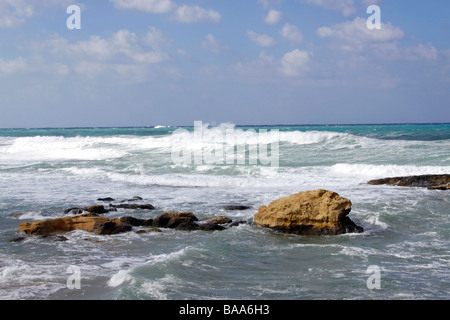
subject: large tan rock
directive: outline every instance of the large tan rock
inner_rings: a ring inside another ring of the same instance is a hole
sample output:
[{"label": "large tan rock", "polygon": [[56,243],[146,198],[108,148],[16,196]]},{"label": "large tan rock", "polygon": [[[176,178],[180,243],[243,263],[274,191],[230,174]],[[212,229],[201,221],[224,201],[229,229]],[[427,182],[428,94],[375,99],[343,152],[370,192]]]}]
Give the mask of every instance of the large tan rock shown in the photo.
[{"label": "large tan rock", "polygon": [[275,229],[282,232],[303,235],[334,235],[352,232],[362,232],[363,228],[356,225],[347,216],[351,210],[352,204],[350,200],[339,196],[337,193],[321,189],[317,190],[303,192],[273,201],[267,206],[260,207],[257,214],[255,214],[254,219],[255,224],[261,226]]},{"label": "large tan rock", "polygon": [[57,232],[67,232],[79,229],[103,235],[120,233],[129,231],[133,228],[131,225],[123,222],[119,219],[109,219],[105,217],[101,217],[95,214],[82,214],[82,215],[59,218],[40,221],[19,223],[19,231],[25,232],[28,235],[36,235],[45,236]]}]

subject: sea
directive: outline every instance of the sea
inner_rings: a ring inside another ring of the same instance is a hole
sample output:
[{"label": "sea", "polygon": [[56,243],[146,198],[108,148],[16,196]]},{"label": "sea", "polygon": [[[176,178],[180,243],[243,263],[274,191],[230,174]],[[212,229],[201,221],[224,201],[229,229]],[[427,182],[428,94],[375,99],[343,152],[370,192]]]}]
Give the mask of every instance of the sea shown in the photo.
[{"label": "sea", "polygon": [[[450,173],[450,124],[293,125],[250,126],[203,123],[186,127],[166,126],[111,128],[46,128],[0,129],[0,299],[5,300],[431,300],[450,299],[450,192],[440,190],[367,184],[370,179],[401,176]],[[97,199],[111,196],[117,204],[140,196],[138,203],[151,203],[155,210],[122,209],[104,214],[111,218],[127,216],[149,219],[165,212],[192,212],[199,219],[222,215],[244,223],[216,232],[163,229],[159,232],[137,233],[142,227],[134,227],[130,232],[114,235],[100,235],[78,230],[64,234],[64,238],[26,236],[18,231],[18,223],[65,217],[64,209],[105,203]],[[318,189],[331,190],[352,201],[352,209],[348,217],[365,229],[363,233],[332,236],[310,236],[290,235],[254,225],[254,216],[263,205],[298,192]],[[225,210],[227,205],[248,206],[246,210]],[[22,241],[10,241],[22,237]]]}]

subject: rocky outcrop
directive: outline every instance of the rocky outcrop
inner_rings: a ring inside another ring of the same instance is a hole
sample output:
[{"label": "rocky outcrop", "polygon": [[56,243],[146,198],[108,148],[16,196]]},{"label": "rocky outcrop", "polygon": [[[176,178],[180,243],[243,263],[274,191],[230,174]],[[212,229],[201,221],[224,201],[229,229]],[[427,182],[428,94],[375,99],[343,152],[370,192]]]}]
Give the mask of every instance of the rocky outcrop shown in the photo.
[{"label": "rocky outcrop", "polygon": [[125,217],[121,217],[120,220],[121,222],[132,225],[133,226],[139,227],[144,226],[149,227],[147,226],[152,226],[153,222],[153,219],[140,219],[129,216]]},{"label": "rocky outcrop", "polygon": [[372,180],[367,183],[373,185],[391,185],[395,186],[416,187],[425,187],[431,189],[448,190],[450,183],[450,175],[446,174],[440,175],[423,175],[411,176],[395,177],[379,179]]},{"label": "rocky outcrop", "polygon": [[216,224],[220,225],[232,223],[232,220],[229,218],[225,216],[219,216],[215,217],[212,217],[201,220],[206,223],[212,224]]},{"label": "rocky outcrop", "polygon": [[19,223],[19,231],[25,232],[28,235],[47,236],[53,233],[62,232],[69,232],[75,230],[83,230],[101,235],[107,235],[116,234],[129,231],[133,228],[131,225],[123,222],[119,219],[109,219],[105,217],[98,216],[97,214],[82,214],[82,215],[46,220],[40,221]]},{"label": "rocky outcrop", "polygon": [[350,213],[352,204],[350,200],[339,196],[337,193],[321,189],[317,190],[303,192],[273,201],[267,206],[260,207],[257,214],[255,214],[254,219],[255,224],[261,226],[271,228],[285,233],[303,235],[335,235],[347,233],[358,233],[363,232],[363,228],[357,225],[346,216]]},{"label": "rocky outcrop", "polygon": [[161,214],[154,218],[153,220],[153,224],[151,224],[155,227],[168,228],[175,228],[179,225],[183,223],[188,223],[198,221],[197,217],[191,212],[167,212],[162,214]]},{"label": "rocky outcrop", "polygon": [[109,211],[105,209],[103,205],[94,205],[86,208],[85,211],[89,211],[87,212],[92,213],[101,214],[108,213]]}]

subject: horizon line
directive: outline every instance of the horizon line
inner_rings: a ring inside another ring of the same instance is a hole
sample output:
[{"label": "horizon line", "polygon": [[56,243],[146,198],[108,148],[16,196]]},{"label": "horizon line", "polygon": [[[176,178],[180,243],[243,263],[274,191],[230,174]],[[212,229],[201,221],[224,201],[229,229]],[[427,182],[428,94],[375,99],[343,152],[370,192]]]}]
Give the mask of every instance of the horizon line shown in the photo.
[{"label": "horizon line", "polygon": [[[297,126],[301,127],[314,126],[374,126],[381,125],[386,126],[393,125],[391,126],[400,125],[441,125],[450,124],[450,122],[407,122],[403,123],[399,122],[389,123],[341,123],[319,124],[252,124],[234,124],[230,122],[222,122],[219,124],[232,124],[238,127],[277,127],[288,126],[292,127]],[[80,126],[68,127],[57,127],[59,126],[51,127],[0,127],[0,130],[38,130],[61,129],[113,129],[115,128],[120,129],[143,128],[154,128],[158,127],[165,128],[176,127],[187,128],[194,127],[194,125],[151,125],[147,126],[141,125],[139,126],[88,126],[84,127]],[[218,126],[217,125],[209,125],[212,126]]]}]

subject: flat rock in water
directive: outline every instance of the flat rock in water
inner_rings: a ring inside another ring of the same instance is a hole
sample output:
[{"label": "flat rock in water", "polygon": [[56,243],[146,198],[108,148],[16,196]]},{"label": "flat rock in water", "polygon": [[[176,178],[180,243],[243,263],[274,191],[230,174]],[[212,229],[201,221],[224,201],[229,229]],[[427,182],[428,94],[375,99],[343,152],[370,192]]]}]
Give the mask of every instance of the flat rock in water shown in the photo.
[{"label": "flat rock in water", "polygon": [[131,225],[123,222],[118,219],[109,219],[105,217],[98,216],[97,214],[82,214],[82,215],[30,222],[19,223],[19,230],[29,235],[42,236],[48,236],[54,233],[67,232],[75,230],[83,230],[101,235],[108,235],[121,233],[131,231],[132,227]]},{"label": "flat rock in water", "polygon": [[98,198],[97,201],[106,202],[110,202],[115,201],[115,199],[110,197],[105,197],[107,198]]},{"label": "flat rock in water", "polygon": [[372,180],[367,183],[373,185],[391,185],[395,186],[416,187],[425,187],[431,189],[441,189],[448,190],[448,186],[450,183],[450,175],[446,174],[439,175],[422,175],[412,176],[394,177],[379,179]]},{"label": "flat rock in water", "polygon": [[155,209],[153,205],[149,204],[121,204],[117,205],[110,205],[110,207],[115,208],[125,209],[142,210],[151,210]]}]

